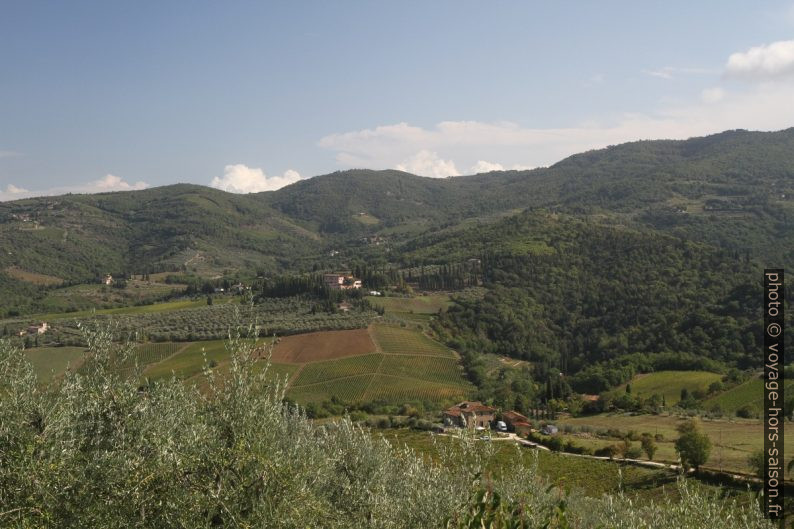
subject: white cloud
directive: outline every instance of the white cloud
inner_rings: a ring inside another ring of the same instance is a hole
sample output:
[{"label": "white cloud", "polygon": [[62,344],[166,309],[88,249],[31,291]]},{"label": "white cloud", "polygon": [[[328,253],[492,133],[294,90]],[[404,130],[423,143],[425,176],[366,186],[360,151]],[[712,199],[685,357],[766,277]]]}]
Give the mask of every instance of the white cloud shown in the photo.
[{"label": "white cloud", "polygon": [[701,92],[701,100],[706,103],[715,103],[721,101],[725,96],[725,91],[720,87],[715,87],[711,88],[705,89]]},{"label": "white cloud", "polygon": [[84,192],[90,193],[97,192],[124,191],[133,190],[141,190],[150,186],[145,182],[141,181],[130,184],[119,177],[108,173],[104,178],[92,182],[85,186],[79,186],[83,193]]},{"label": "white cloud", "polygon": [[414,155],[404,160],[395,166],[395,169],[412,173],[417,175],[437,178],[441,178],[451,176],[459,176],[460,174],[454,164],[451,160],[444,160],[439,157],[436,152],[432,152],[427,150],[421,150]]},{"label": "white cloud", "polygon": [[[777,76],[776,82],[755,83],[736,87],[718,86],[704,87],[688,104],[668,103],[653,112],[617,115],[607,122],[586,122],[558,128],[532,128],[509,122],[443,121],[432,127],[421,127],[405,123],[382,125],[369,129],[332,134],[322,138],[318,144],[334,153],[340,166],[378,168],[398,167],[413,173],[436,176],[457,174],[456,166],[469,167],[471,173],[507,168],[526,169],[549,165],[575,153],[631,141],[657,139],[684,139],[733,129],[778,130],[794,126],[794,107],[791,102],[794,91],[794,75],[786,77],[785,72],[794,72],[794,40],[756,48],[730,56],[724,73],[728,76],[742,75]],[[669,79],[677,74],[716,74],[708,69],[667,67],[647,74]]]},{"label": "white cloud", "polygon": [[715,70],[703,68],[681,67],[675,67],[668,66],[652,70],[643,70],[643,73],[650,76],[668,80],[675,78],[682,75],[707,75],[718,74],[719,72]]},{"label": "white cloud", "polygon": [[283,175],[272,176],[268,176],[259,168],[250,168],[243,164],[225,165],[223,177],[214,177],[210,183],[211,187],[234,193],[250,193],[275,190],[298,181],[302,178],[299,173],[291,169],[286,171]]},{"label": "white cloud", "polygon": [[60,195],[68,193],[87,193],[87,194],[104,192],[140,190],[150,186],[145,182],[139,181],[131,184],[120,177],[108,173],[105,177],[97,180],[72,186],[57,187],[40,190],[29,190],[20,188],[12,184],[8,184],[5,192],[0,192],[0,201],[14,200],[31,197]]},{"label": "white cloud", "polygon": [[5,191],[0,190],[0,202],[4,201],[12,200],[29,197],[31,192],[26,189],[18,187],[12,184],[7,184]]},{"label": "white cloud", "polygon": [[469,170],[470,173],[474,174],[491,172],[492,171],[503,171],[504,167],[502,164],[489,162],[482,160],[478,160]]},{"label": "white cloud", "polygon": [[729,57],[725,69],[727,75],[735,77],[761,80],[786,76],[794,74],[794,40],[775,42],[771,44],[753,47],[746,51],[734,53]]},{"label": "white cloud", "polygon": [[338,164],[345,167],[389,168],[398,166],[408,171],[429,175],[456,174],[455,166],[471,167],[472,172],[480,170],[482,160],[498,160],[499,166],[521,169],[550,165],[574,153],[642,139],[684,139],[739,128],[758,130],[778,130],[794,126],[794,108],[791,104],[792,82],[755,84],[742,91],[730,92],[720,87],[704,90],[692,104],[662,108],[652,114],[625,114],[608,123],[591,122],[564,128],[530,128],[507,122],[488,123],[471,121],[446,121],[429,128],[418,127],[404,123],[379,126],[375,128],[329,135],[319,141],[320,146],[335,152]]}]

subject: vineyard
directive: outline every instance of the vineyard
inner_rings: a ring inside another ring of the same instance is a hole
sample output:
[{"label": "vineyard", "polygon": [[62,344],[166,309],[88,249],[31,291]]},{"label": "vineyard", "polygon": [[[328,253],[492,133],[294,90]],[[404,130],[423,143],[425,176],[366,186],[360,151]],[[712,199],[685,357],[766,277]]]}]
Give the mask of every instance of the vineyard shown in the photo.
[{"label": "vineyard", "polygon": [[377,350],[366,328],[351,330],[318,332],[289,336],[279,339],[273,353],[273,360],[278,362],[297,363],[303,363],[326,360],[371,353]]},{"label": "vineyard", "polygon": [[144,371],[144,375],[154,380],[160,378],[169,377],[173,374],[178,378],[188,378],[202,372],[205,362],[219,364],[228,360],[229,354],[223,340],[214,341],[196,342],[188,345],[177,354],[161,362],[150,366]]},{"label": "vineyard", "polygon": [[297,377],[293,382],[293,386],[300,386],[309,385],[326,382],[331,380],[358,375],[370,375],[377,372],[380,365],[384,358],[384,354],[370,354],[368,355],[358,356],[332,361],[317,362],[305,365]]},{"label": "vineyard", "polygon": [[[465,379],[454,352],[417,331],[377,324],[370,327],[370,331],[382,352],[309,363],[305,364],[291,382],[288,396],[300,403],[328,400],[335,396],[345,402],[382,401],[401,403],[415,401],[447,402],[462,399],[474,389]],[[329,333],[317,333],[321,336]]]},{"label": "vineyard", "polygon": [[441,344],[431,339],[420,332],[399,327],[387,325],[374,325],[372,334],[375,341],[383,353],[445,356],[454,358],[455,356],[453,352]]}]

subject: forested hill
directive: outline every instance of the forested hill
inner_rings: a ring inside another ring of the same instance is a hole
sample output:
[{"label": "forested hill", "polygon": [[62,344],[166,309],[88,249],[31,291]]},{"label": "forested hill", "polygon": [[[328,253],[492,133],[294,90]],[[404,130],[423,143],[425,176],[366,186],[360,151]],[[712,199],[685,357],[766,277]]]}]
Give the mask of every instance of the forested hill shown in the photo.
[{"label": "forested hill", "polygon": [[481,253],[483,241],[456,248],[454,254],[433,254],[433,240],[472,224],[488,225],[526,210],[556,212],[603,226],[623,226],[673,236],[746,255],[757,264],[792,267],[794,258],[794,129],[771,133],[736,131],[682,141],[641,141],[575,155],[552,166],[528,171],[509,171],[443,179],[425,178],[398,171],[352,170],[311,178],[276,191],[240,196],[196,185],[174,185],[140,191],[36,198],[0,203],[0,291],[6,303],[28,300],[38,288],[26,279],[26,274],[43,274],[47,281],[85,282],[107,273],[137,273],[191,269],[207,274],[220,274],[227,270],[299,271],[327,265],[329,250],[344,250],[342,255],[353,256],[362,237],[380,235],[394,252],[380,256],[399,265],[473,257]]},{"label": "forested hill", "polygon": [[482,276],[487,292],[482,299],[461,298],[442,316],[439,330],[456,349],[465,353],[495,353],[531,361],[542,378],[550,369],[578,375],[570,379],[578,390],[594,394],[620,383],[635,372],[659,369],[711,369],[721,364],[744,368],[760,366],[762,310],[758,286],[762,274],[746,253],[724,250],[644,229],[595,225],[564,214],[527,212],[486,227],[474,227],[439,236],[429,246],[408,250],[409,254],[419,252],[430,258],[442,255],[457,255],[461,248],[478,247],[483,251],[475,269]]},{"label": "forested hill", "polygon": [[[726,247],[748,249],[757,256],[781,265],[794,263],[794,128],[774,133],[734,131],[682,141],[640,141],[574,155],[550,167],[526,171],[509,171],[435,180],[393,171],[346,171],[307,180],[273,193],[261,193],[262,200],[293,218],[309,222],[323,230],[335,232],[363,232],[396,225],[415,228],[415,234],[432,225],[452,225],[463,219],[531,208],[547,208],[608,222],[631,223]],[[377,224],[363,224],[355,217],[362,212],[378,220]]]}]

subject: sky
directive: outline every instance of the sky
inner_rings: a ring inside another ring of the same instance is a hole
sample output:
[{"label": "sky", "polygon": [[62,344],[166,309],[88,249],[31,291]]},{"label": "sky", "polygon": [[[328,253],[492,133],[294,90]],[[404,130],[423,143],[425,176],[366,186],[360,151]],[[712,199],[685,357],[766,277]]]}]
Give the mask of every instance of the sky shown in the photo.
[{"label": "sky", "polygon": [[274,190],[304,178],[350,168],[399,169],[426,176],[439,177],[546,166],[577,152],[640,139],[681,139],[733,129],[778,130],[794,126],[794,1],[762,2],[703,1],[699,2],[539,2],[409,1],[391,2],[95,1],[0,0],[0,201],[40,195],[128,190],[186,182],[242,193]]}]

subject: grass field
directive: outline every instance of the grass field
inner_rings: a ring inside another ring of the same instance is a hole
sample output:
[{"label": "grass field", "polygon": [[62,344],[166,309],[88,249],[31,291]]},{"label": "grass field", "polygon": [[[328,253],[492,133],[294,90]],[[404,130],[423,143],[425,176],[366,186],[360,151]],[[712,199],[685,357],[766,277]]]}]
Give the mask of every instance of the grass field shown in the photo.
[{"label": "grass field", "polygon": [[[755,413],[760,414],[763,408],[763,380],[757,377],[754,377],[715,396],[710,398],[703,403],[706,409],[718,404],[723,412],[729,415],[734,415],[736,411],[746,405],[750,407]],[[785,392],[794,390],[794,381],[786,380],[784,387]]]},{"label": "grass field", "polygon": [[[630,382],[633,395],[638,396],[649,397],[654,394],[658,394],[664,397],[668,406],[676,404],[680,399],[681,390],[685,388],[691,393],[696,390],[706,391],[711,383],[722,379],[720,374],[702,371],[660,371],[652,373],[636,375]],[[618,387],[617,392],[625,392],[626,384]]]},{"label": "grass field", "polygon": [[[709,437],[713,445],[710,457],[705,467],[715,469],[729,469],[741,472],[749,472],[750,468],[746,460],[752,452],[763,448],[763,430],[761,421],[755,420],[731,419],[732,420],[710,420],[701,422],[702,429]],[[654,460],[673,462],[677,460],[674,443],[678,436],[676,426],[684,422],[684,418],[671,415],[631,415],[603,414],[598,416],[559,419],[558,425],[570,424],[578,427],[587,426],[596,432],[613,429],[626,433],[633,430],[638,433],[662,434],[664,440],[657,442],[658,450]],[[583,445],[598,446],[619,443],[616,439],[607,440],[595,439],[592,433],[584,432],[563,436]],[[794,431],[785,437],[785,449],[787,453],[794,453]]]},{"label": "grass field", "polygon": [[[532,465],[536,457],[538,473],[552,483],[578,491],[590,497],[599,498],[604,494],[616,494],[621,492],[638,501],[657,501],[665,498],[678,499],[679,495],[675,485],[676,476],[671,472],[620,464],[613,462],[573,457],[525,448],[518,448],[512,442],[492,441],[494,453],[487,465],[487,470],[495,475],[511,471],[517,464]],[[371,435],[382,436],[397,446],[405,445],[434,460],[438,461],[438,450],[434,443],[449,443],[457,441],[448,437],[404,429],[379,431],[374,429]],[[739,496],[740,501],[749,503],[752,498],[743,491],[723,490],[724,495]],[[717,488],[691,480],[693,486],[715,490]]]},{"label": "grass field", "polygon": [[455,357],[453,352],[441,344],[431,339],[420,332],[399,327],[387,325],[376,325],[372,325],[372,334],[375,341],[378,346],[383,353],[398,354],[430,355]]},{"label": "grass field", "polygon": [[25,351],[26,356],[31,363],[40,382],[44,383],[49,381],[53,378],[64,373],[68,367],[77,368],[81,363],[86,353],[86,349],[81,347],[47,347],[43,348],[32,348]]}]

